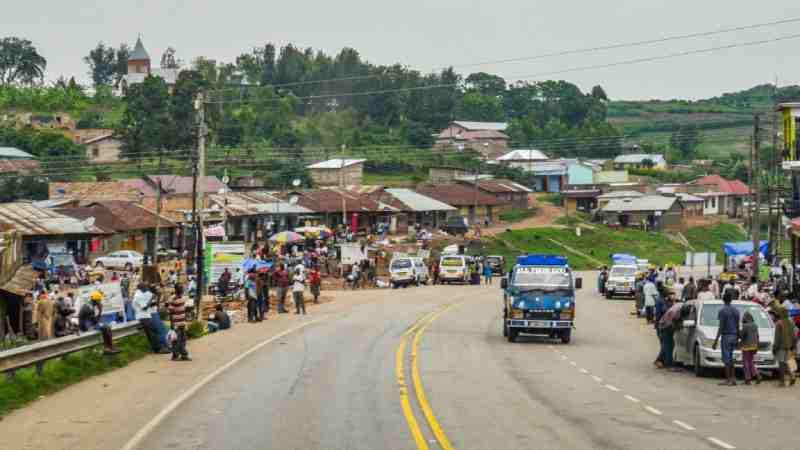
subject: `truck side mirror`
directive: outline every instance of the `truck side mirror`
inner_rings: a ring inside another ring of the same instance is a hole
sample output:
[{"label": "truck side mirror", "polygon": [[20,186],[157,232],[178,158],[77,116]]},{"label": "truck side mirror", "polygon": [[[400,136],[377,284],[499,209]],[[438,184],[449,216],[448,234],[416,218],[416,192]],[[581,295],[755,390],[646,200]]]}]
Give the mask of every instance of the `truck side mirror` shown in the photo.
[{"label": "truck side mirror", "polygon": [[582,289],[582,278],[576,278],[575,281],[575,289]]},{"label": "truck side mirror", "polygon": [[508,285],[508,279],[505,277],[504,276],[501,280],[501,289],[507,289]]}]

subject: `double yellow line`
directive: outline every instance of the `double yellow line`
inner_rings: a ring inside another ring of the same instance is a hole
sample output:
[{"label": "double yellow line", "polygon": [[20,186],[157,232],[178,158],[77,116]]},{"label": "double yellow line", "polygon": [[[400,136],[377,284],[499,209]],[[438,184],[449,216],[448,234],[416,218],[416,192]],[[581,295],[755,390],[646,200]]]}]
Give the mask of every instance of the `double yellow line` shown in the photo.
[{"label": "double yellow line", "polygon": [[419,406],[423,413],[434,436],[442,449],[447,450],[454,450],[432,410],[425,394],[422,384],[418,363],[418,347],[422,337],[427,328],[439,317],[456,305],[449,305],[438,309],[424,316],[416,322],[404,333],[396,352],[396,375],[400,393],[401,406],[411,434],[416,444],[418,450],[429,450],[428,444],[421,429],[412,409],[409,397],[409,389],[406,382],[404,364],[406,347],[408,338],[413,334],[411,353],[411,375],[414,389]]}]

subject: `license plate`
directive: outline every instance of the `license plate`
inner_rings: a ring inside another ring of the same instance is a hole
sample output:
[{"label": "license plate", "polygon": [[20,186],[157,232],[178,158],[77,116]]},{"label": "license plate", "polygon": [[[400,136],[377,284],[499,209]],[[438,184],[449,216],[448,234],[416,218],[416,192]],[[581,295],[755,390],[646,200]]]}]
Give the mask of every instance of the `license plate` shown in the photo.
[{"label": "license plate", "polygon": [[529,326],[533,328],[550,328],[550,322],[544,321],[529,321]]}]

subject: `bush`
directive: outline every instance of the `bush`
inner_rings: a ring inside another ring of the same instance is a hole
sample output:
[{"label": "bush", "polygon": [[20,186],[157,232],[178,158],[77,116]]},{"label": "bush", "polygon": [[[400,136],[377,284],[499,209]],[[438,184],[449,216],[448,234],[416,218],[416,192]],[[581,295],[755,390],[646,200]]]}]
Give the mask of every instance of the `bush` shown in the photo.
[{"label": "bush", "polygon": [[205,326],[202,321],[197,320],[192,321],[187,329],[187,334],[189,339],[193,339],[201,337],[206,334]]},{"label": "bush", "polygon": [[536,215],[537,211],[534,207],[530,209],[514,209],[500,214],[499,217],[501,221],[510,222],[517,222]]},{"label": "bush", "polygon": [[548,203],[552,204],[556,206],[562,206],[562,199],[560,193],[551,193],[549,194],[545,194],[538,197],[539,201]]}]

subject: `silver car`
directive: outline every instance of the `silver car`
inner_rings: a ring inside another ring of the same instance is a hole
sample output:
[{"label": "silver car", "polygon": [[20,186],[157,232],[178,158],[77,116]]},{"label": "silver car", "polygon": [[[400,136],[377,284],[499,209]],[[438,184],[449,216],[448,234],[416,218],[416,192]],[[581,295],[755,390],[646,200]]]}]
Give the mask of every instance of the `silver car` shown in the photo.
[{"label": "silver car", "polygon": [[[719,344],[717,350],[711,349],[718,329],[718,314],[723,305],[722,300],[693,300],[686,303],[689,310],[682,328],[675,333],[675,361],[694,368],[695,375],[699,377],[705,376],[710,369],[723,368],[723,364]],[[755,365],[758,370],[776,370],[778,365],[772,352],[772,348],[775,334],[774,325],[766,310],[756,303],[741,301],[735,301],[731,304],[743,315],[746,311],[750,313],[759,329],[759,349],[755,356]],[[742,367],[742,356],[741,351],[737,349],[734,353],[736,367]]]}]

